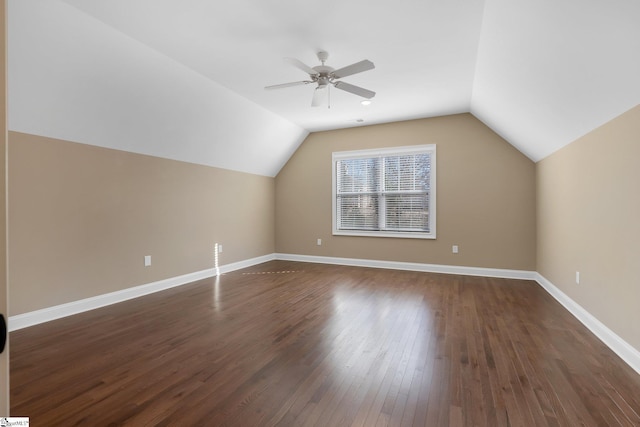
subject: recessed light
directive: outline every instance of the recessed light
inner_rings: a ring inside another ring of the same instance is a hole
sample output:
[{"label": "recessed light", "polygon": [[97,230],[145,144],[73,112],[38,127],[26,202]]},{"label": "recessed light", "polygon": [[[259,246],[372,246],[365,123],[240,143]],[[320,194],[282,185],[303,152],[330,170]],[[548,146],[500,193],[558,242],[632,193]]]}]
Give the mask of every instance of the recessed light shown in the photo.
[{"label": "recessed light", "polygon": [[373,102],[369,100],[363,100],[362,102],[361,100],[361,105],[366,106],[370,105]]}]

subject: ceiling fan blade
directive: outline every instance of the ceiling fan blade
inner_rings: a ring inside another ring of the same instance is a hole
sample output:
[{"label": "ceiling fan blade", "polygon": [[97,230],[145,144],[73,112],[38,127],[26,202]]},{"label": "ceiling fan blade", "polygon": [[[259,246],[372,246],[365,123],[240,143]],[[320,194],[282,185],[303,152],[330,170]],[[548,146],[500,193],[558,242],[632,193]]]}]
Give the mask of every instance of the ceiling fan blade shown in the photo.
[{"label": "ceiling fan blade", "polygon": [[311,105],[312,107],[316,107],[321,105],[324,104],[328,97],[328,85],[319,85],[314,91],[314,92]]},{"label": "ceiling fan blade", "polygon": [[293,82],[268,86],[265,87],[267,90],[284,88],[289,87],[313,83],[312,81],[296,81],[298,82]]},{"label": "ceiling fan blade", "polygon": [[285,61],[290,64],[303,71],[311,76],[315,75],[319,75],[317,71],[298,60],[294,58],[284,58]]},{"label": "ceiling fan blade", "polygon": [[351,75],[369,70],[376,68],[375,67],[374,63],[368,60],[362,60],[362,61],[355,63],[345,67],[339,69],[332,72],[332,75],[336,78],[342,78]]},{"label": "ceiling fan blade", "polygon": [[337,88],[351,93],[369,99],[375,97],[375,92],[345,82],[340,81],[333,84]]}]

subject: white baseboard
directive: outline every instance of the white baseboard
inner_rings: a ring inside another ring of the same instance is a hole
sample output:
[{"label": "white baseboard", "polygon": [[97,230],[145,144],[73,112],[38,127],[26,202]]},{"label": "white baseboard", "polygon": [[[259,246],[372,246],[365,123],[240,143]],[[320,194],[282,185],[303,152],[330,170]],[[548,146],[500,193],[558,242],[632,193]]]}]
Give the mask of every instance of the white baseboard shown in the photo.
[{"label": "white baseboard", "polygon": [[537,282],[575,317],[632,368],[640,375],[640,352],[620,337],[568,296],[539,273],[535,273]]},{"label": "white baseboard", "polygon": [[274,260],[276,259],[275,253],[253,258],[233,263],[220,266],[219,270],[220,270],[219,274],[223,274],[227,273],[252,266]]},{"label": "white baseboard", "polygon": [[536,275],[535,271],[501,269],[459,266],[387,261],[331,257],[275,253],[276,259],[281,260],[317,263],[353,266],[414,271],[464,275],[490,277],[531,280],[535,280]]},{"label": "white baseboard", "polygon": [[9,317],[8,327],[9,331],[13,331],[68,316],[80,313],[157,292],[197,281],[269,261],[275,259],[274,253],[267,255],[220,266],[218,271],[214,268],[207,269],[146,284],[88,298],[46,308]]}]

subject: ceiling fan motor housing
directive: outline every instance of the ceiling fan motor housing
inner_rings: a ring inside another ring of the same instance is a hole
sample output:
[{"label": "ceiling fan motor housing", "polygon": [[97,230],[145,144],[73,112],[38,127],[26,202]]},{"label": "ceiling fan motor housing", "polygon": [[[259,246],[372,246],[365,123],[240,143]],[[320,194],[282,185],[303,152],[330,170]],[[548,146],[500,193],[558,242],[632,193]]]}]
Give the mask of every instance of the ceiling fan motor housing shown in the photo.
[{"label": "ceiling fan motor housing", "polygon": [[332,82],[332,78],[331,74],[334,70],[334,68],[323,65],[319,66],[312,67],[318,74],[315,76],[311,76],[320,86],[324,86],[329,84]]}]

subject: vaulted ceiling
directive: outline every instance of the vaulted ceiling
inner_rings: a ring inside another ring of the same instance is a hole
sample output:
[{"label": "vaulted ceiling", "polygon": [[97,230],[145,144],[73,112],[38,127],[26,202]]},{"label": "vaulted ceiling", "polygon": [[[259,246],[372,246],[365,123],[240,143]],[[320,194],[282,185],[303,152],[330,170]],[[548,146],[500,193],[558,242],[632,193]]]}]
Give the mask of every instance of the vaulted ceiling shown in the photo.
[{"label": "vaulted ceiling", "polygon": [[[535,162],[640,103],[640,3],[636,0],[362,0],[313,2],[306,0],[237,0],[233,2],[198,0],[9,0],[9,129],[274,177],[309,132],[465,112],[471,112]],[[312,84],[265,92],[267,85],[303,80],[308,76],[282,59],[291,56],[311,66],[318,65],[316,51],[329,51],[328,65],[338,68],[367,58],[375,63],[376,69],[347,77],[343,80],[376,91],[371,106],[361,106],[359,97],[336,89],[331,92],[331,108],[311,106]]]}]

